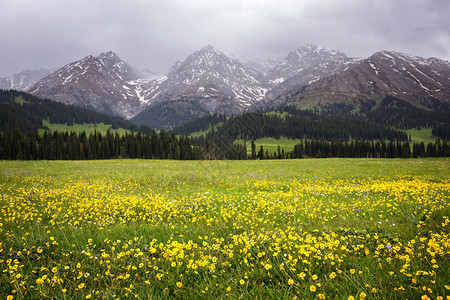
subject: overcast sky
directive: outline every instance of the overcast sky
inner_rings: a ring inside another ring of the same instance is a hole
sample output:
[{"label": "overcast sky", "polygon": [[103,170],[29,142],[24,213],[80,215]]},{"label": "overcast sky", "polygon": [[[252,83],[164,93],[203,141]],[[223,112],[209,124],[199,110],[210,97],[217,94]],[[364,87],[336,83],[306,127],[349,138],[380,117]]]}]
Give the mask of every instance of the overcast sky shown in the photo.
[{"label": "overcast sky", "polygon": [[103,52],[114,51],[124,60],[141,69],[147,68],[165,72],[176,61],[209,44],[220,50],[241,58],[283,58],[291,51],[304,44],[315,44],[342,51],[350,56],[366,57],[380,50],[392,50],[427,57],[435,57],[450,60],[450,1],[446,0],[0,0],[1,13],[0,22],[0,78],[28,69],[60,67],[91,54],[95,56]]}]

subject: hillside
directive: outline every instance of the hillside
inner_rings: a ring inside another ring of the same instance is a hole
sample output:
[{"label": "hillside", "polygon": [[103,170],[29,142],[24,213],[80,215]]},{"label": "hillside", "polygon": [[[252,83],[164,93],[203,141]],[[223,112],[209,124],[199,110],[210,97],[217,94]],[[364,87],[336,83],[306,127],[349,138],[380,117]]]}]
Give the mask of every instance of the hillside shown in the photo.
[{"label": "hillside", "polygon": [[351,139],[374,140],[380,140],[384,139],[391,140],[407,140],[407,135],[403,132],[359,118],[347,118],[330,115],[324,115],[310,111],[301,111],[291,109],[289,113],[283,115],[255,113],[246,113],[241,115],[229,117],[225,119],[224,116],[216,115],[208,116],[179,127],[174,128],[174,132],[178,134],[189,134],[198,131],[204,131],[213,127],[205,136],[213,140],[233,141],[237,139],[248,140],[253,140],[265,137],[299,139],[306,138],[311,139],[347,141]]},{"label": "hillside", "polygon": [[121,118],[103,114],[90,110],[45,99],[34,96],[27,93],[13,90],[0,90],[0,130],[12,130],[17,128],[22,131],[36,131],[45,127],[43,123],[44,120],[53,123],[72,125],[77,124],[95,124],[100,123],[109,124],[114,128],[120,128],[133,130],[137,129],[136,125]]}]

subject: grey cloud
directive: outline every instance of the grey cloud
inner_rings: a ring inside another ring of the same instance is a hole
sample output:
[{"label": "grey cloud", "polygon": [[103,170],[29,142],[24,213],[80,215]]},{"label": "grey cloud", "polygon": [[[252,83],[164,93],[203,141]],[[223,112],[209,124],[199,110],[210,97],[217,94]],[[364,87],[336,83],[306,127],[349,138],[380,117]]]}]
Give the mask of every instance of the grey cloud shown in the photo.
[{"label": "grey cloud", "polygon": [[125,60],[138,67],[166,71],[173,63],[209,43],[222,51],[244,58],[263,58],[282,57],[298,46],[309,42],[340,50],[352,56],[368,56],[381,49],[400,51],[427,57],[434,56],[450,60],[450,1],[426,0],[335,0],[215,0],[159,0],[77,0],[5,0],[2,8],[3,16],[0,20],[2,44],[0,51],[0,76],[7,76],[29,68],[58,67],[90,54],[97,55],[101,52],[112,50]]}]

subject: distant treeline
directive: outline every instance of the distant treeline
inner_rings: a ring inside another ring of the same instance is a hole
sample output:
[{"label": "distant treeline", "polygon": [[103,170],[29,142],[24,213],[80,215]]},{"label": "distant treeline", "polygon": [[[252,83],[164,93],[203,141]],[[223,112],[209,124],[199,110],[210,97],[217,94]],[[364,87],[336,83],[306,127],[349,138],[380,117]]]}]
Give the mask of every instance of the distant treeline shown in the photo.
[{"label": "distant treeline", "polygon": [[432,130],[432,134],[433,136],[437,136],[446,139],[450,139],[450,124],[439,124],[435,126],[434,126]]},{"label": "distant treeline", "polygon": [[206,131],[206,130],[210,129],[218,124],[227,122],[227,116],[215,113],[208,115],[186,123],[181,126],[175,127],[174,126],[173,131],[177,134],[189,135],[190,134],[196,132]]},{"label": "distant treeline", "polygon": [[[450,104],[433,99],[424,99],[420,102],[421,108],[415,106],[401,99],[391,96],[387,96],[378,102],[374,100],[366,101],[360,101],[361,105],[357,111],[354,105],[342,103],[326,104],[315,109],[314,111],[323,115],[331,115],[344,117],[353,119],[360,118],[368,121],[374,123],[399,129],[424,128],[433,128],[433,135],[445,139],[450,138],[450,132],[447,130],[450,126]],[[282,107],[283,110],[289,111],[291,107]]]},{"label": "distant treeline", "polygon": [[446,157],[450,156],[450,146],[444,139],[443,143],[439,140],[434,143],[429,143],[425,145],[424,143],[415,143],[411,146],[410,142],[391,141],[387,142],[383,141],[360,141],[356,140],[349,142],[333,142],[323,141],[305,140],[295,146],[293,151],[289,153],[289,158],[302,158],[307,157],[326,158],[330,157],[345,158],[397,158],[440,157]]},{"label": "distant treeline", "polygon": [[305,139],[295,147],[293,151],[287,152],[279,148],[277,152],[270,153],[261,146],[258,150],[253,142],[251,154],[247,154],[246,146],[242,144],[212,141],[206,138],[190,139],[182,135],[178,137],[163,130],[158,133],[154,131],[146,133],[127,133],[122,135],[108,131],[105,135],[95,131],[91,134],[71,132],[44,132],[43,136],[35,132],[25,132],[17,130],[0,133],[0,159],[7,160],[82,160],[127,158],[191,160],[218,159],[278,159],[318,157],[316,158],[337,157],[364,158],[400,158],[450,156],[450,148],[446,141],[424,144],[414,144],[411,149],[409,142],[391,141],[387,142],[381,141],[373,142],[353,140],[349,142],[335,141],[331,142]]}]

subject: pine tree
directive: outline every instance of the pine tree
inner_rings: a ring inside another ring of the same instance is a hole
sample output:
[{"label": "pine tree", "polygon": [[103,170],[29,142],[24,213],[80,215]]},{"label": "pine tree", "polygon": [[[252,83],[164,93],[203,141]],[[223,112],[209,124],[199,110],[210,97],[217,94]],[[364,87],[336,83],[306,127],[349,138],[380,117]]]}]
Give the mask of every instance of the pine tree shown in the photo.
[{"label": "pine tree", "polygon": [[258,159],[262,160],[263,158],[264,160],[264,152],[263,145],[261,145],[260,148],[258,155]]},{"label": "pine tree", "polygon": [[254,140],[252,140],[251,143],[251,159],[254,160],[256,159],[256,146],[254,142]]}]

